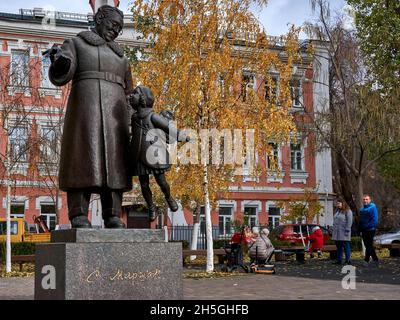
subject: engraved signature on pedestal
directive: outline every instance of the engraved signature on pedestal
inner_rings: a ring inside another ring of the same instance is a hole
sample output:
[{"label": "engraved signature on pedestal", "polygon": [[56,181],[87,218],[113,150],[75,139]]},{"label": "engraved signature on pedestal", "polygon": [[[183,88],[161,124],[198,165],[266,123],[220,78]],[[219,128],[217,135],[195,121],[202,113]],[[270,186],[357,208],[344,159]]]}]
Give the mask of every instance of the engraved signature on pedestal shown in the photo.
[{"label": "engraved signature on pedestal", "polygon": [[92,283],[98,280],[119,281],[143,281],[151,279],[160,279],[161,271],[157,268],[153,270],[148,270],[141,272],[123,271],[125,270],[117,269],[116,271],[112,272],[108,275],[103,275],[98,268],[90,273],[86,278],[86,283]]}]

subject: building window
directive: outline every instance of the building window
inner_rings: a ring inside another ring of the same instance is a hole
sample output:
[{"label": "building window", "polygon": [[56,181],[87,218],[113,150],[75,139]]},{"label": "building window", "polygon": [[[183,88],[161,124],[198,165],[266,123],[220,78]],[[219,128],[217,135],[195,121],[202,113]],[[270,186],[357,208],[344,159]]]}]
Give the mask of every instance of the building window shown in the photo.
[{"label": "building window", "polygon": [[279,152],[278,145],[275,143],[269,143],[271,150],[267,157],[267,165],[268,169],[275,169],[279,167]]},{"label": "building window", "polygon": [[241,89],[242,101],[244,102],[248,101],[250,92],[254,89],[254,78],[253,76],[248,74],[244,74],[242,77],[242,85]]},{"label": "building window", "polygon": [[28,129],[24,126],[16,126],[12,128],[11,127],[11,131],[9,139],[10,147],[10,157],[13,162],[26,162],[27,160],[27,135]]},{"label": "building window", "polygon": [[25,203],[23,202],[15,202],[17,203],[12,202],[10,206],[10,214],[11,218],[25,218]]},{"label": "building window", "polygon": [[[10,226],[10,234],[13,235],[18,235],[18,222],[16,221],[11,221]],[[6,235],[7,233],[7,223],[6,221],[2,221],[1,223],[0,221],[0,235]]]},{"label": "building window", "polygon": [[57,163],[58,144],[57,137],[56,129],[53,127],[42,127],[40,131],[41,139],[41,158],[43,162],[50,163]]},{"label": "building window", "polygon": [[49,230],[54,230],[56,226],[56,214],[55,205],[53,204],[41,204],[41,215],[44,219]]},{"label": "building window", "polygon": [[279,225],[281,213],[281,209],[279,207],[269,206],[268,210],[269,228],[272,229],[273,229]]},{"label": "building window", "polygon": [[278,94],[278,78],[276,77],[271,77],[271,78],[266,80],[264,84],[265,96],[265,100],[266,100],[272,103],[276,103],[277,102]]},{"label": "building window", "polygon": [[51,82],[49,78],[49,69],[51,64],[50,57],[46,56],[46,57],[42,59],[42,87],[45,88],[55,88],[55,87]]},{"label": "building window", "polygon": [[302,152],[302,148],[300,144],[292,144],[294,143],[290,144],[291,152],[291,170],[298,171],[304,171],[302,157],[303,159]]},{"label": "building window", "polygon": [[219,234],[220,236],[224,236],[231,235],[232,233],[232,207],[219,207]]},{"label": "building window", "polygon": [[301,102],[301,87],[300,80],[293,80],[291,83],[291,89],[292,105],[294,108],[298,108],[302,107]]},{"label": "building window", "polygon": [[244,209],[245,222],[247,219],[247,224],[251,227],[257,226],[258,225],[257,212],[257,207],[245,206]]},{"label": "building window", "polygon": [[29,52],[20,50],[11,50],[11,83],[13,86],[24,87],[29,87]]}]

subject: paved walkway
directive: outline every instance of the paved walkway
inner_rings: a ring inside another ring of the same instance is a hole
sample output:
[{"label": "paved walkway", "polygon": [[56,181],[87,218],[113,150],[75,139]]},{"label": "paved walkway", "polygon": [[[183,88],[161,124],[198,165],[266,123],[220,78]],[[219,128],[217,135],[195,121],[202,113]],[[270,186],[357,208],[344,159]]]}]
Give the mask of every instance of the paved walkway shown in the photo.
[{"label": "paved walkway", "polygon": [[274,299],[279,300],[308,299],[327,300],[342,299],[346,300],[351,299],[371,299],[375,300],[388,299],[400,299],[400,285],[395,285],[368,283],[356,283],[356,290],[346,290],[342,288],[341,281],[331,280],[325,280],[285,276],[253,274],[228,278],[208,279],[193,280],[195,279],[185,279],[184,284],[184,295],[185,299],[200,299],[245,300]]},{"label": "paved walkway", "polygon": [[[400,299],[400,285],[395,285],[371,283],[356,283],[356,290],[346,290],[342,288],[341,281],[335,280],[326,280],[307,278],[275,275],[245,274],[244,275],[231,277],[211,279],[184,279],[184,297],[189,300],[193,299],[228,300],[246,300],[269,299],[285,300],[300,299],[316,299],[320,300],[333,299]],[[0,300],[11,299],[33,299],[34,287],[34,281],[33,277],[28,277],[24,278],[0,278]]]}]

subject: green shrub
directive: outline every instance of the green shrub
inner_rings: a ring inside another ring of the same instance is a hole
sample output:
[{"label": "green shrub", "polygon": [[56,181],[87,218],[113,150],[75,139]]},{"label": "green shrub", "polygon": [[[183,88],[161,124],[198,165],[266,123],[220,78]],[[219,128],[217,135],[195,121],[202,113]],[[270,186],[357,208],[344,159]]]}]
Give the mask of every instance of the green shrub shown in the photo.
[{"label": "green shrub", "polygon": [[[351,240],[350,244],[351,246],[351,251],[361,251],[362,249],[361,237],[352,237]],[[330,239],[324,243],[326,244],[324,245],[335,245],[335,241],[331,239]]]},{"label": "green shrub", "polygon": [[291,246],[301,245],[303,244],[299,244],[293,243],[289,241],[283,241],[279,240],[271,239],[271,241],[274,247]]},{"label": "green shrub", "polygon": [[[27,242],[19,242],[15,243],[11,243],[11,254],[12,256],[17,255],[30,255],[35,254],[35,243]],[[5,261],[6,251],[6,243],[1,241],[0,246],[0,261]]]},{"label": "green shrub", "polygon": [[228,239],[220,239],[218,240],[214,240],[213,243],[213,247],[214,249],[218,249],[223,247],[231,241]]},{"label": "green shrub", "polygon": [[335,241],[331,239],[329,239],[323,243],[325,244],[323,245],[335,245]]},{"label": "green shrub", "polygon": [[354,251],[362,251],[362,246],[361,237],[352,237],[351,240],[351,250]]},{"label": "green shrub", "polygon": [[182,244],[182,249],[190,249],[190,245],[189,241],[185,240],[178,240],[174,241],[169,241],[172,242],[181,242]]}]

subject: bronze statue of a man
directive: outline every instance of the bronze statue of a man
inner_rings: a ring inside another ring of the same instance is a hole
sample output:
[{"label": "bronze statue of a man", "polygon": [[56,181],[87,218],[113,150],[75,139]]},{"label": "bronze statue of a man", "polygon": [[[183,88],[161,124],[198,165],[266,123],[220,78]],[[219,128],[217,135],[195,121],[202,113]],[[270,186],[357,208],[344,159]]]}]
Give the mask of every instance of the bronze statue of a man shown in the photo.
[{"label": "bronze statue of a man", "polygon": [[116,8],[106,5],[99,8],[95,16],[95,26],[94,30],[81,32],[76,36],[65,41],[61,47],[54,46],[50,51],[51,66],[49,72],[51,82],[58,86],[62,86],[73,80],[66,111],[61,148],[61,156],[59,174],[59,188],[67,193],[68,210],[72,228],[90,228],[91,224],[88,218],[89,201],[92,193],[100,194],[105,228],[125,228],[120,218],[123,192],[132,189],[132,182],[128,171],[129,121],[130,117],[126,97],[132,90],[132,80],[128,58],[124,57],[123,49],[114,41],[123,29],[123,13]]}]

